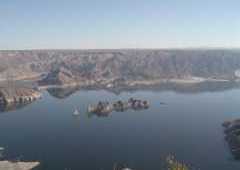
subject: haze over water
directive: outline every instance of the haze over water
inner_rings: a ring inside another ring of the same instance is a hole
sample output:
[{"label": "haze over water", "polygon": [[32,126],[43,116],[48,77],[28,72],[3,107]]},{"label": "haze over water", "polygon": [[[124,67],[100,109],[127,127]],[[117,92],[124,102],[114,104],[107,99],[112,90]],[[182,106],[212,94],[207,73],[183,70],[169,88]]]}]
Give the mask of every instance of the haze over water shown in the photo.
[{"label": "haze over water", "polygon": [[[41,162],[40,170],[62,170],[66,169],[77,170],[105,170],[112,169],[114,163],[123,163],[134,169],[141,170],[160,169],[161,163],[161,158],[170,154],[176,155],[177,159],[191,164],[204,170],[210,169],[225,170],[235,170],[240,168],[240,162],[234,160],[224,139],[223,129],[221,125],[225,120],[231,120],[236,118],[240,118],[240,109],[239,105],[240,97],[240,89],[229,89],[224,91],[191,93],[179,93],[171,91],[162,91],[140,90],[132,92],[123,92],[118,95],[104,90],[81,90],[66,98],[61,99],[53,97],[46,90],[42,99],[25,107],[18,110],[0,113],[0,146],[6,148],[6,158],[9,159],[19,158],[26,161],[37,160]],[[88,104],[96,103],[100,100],[116,101],[121,99],[126,100],[131,97],[145,99],[150,102],[150,106],[149,110],[137,111],[114,112],[108,117],[89,116],[85,114]],[[74,117],[72,114],[77,107],[80,111],[80,117]],[[159,104],[162,102],[166,104]]]}]

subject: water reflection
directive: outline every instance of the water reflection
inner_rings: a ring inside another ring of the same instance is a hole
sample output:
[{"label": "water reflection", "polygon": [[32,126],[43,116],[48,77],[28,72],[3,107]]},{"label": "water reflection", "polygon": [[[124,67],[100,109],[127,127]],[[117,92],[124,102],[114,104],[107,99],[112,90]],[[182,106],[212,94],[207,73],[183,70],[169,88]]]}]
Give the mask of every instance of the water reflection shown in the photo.
[{"label": "water reflection", "polygon": [[[124,87],[125,86],[114,88],[105,88],[104,90],[114,93],[115,95],[119,95],[123,92],[127,92],[146,91],[154,91],[158,92],[165,91],[172,91],[178,93],[192,93],[213,92],[219,92],[234,89],[240,88],[240,83],[238,82],[201,82],[203,83],[192,84],[188,84],[164,83],[160,85],[148,86],[144,86]],[[69,87],[67,88],[52,88],[47,90],[50,95],[56,98],[62,99],[66,98],[70,96],[81,89],[82,90],[100,90],[104,88],[99,89],[98,87],[83,88],[75,87]]]},{"label": "water reflection", "polygon": [[183,84],[175,83],[162,83],[161,85],[147,86],[148,87],[139,86],[130,88],[128,87],[124,87],[116,89],[108,89],[111,91],[116,94],[120,94],[122,92],[127,91],[134,92],[138,90],[144,90],[160,92],[163,91],[172,91],[178,93],[194,93],[213,92],[220,92],[228,90],[240,88],[240,82],[222,81],[224,82],[211,82],[193,83],[187,83]]},{"label": "water reflection", "polygon": [[[59,170],[68,167],[68,169],[112,169],[114,162],[127,163],[127,167],[138,170],[159,169],[161,157],[173,153],[177,155],[177,160],[183,163],[186,161],[202,169],[233,170],[239,169],[240,163],[230,161],[226,157],[226,148],[222,146],[223,131],[219,123],[234,116],[240,112],[239,104],[240,98],[240,91],[236,90],[219,93],[188,95],[173,93],[161,93],[144,92],[140,91],[133,94],[127,93],[122,93],[119,97],[108,92],[100,90],[91,92],[81,91],[65,100],[57,100],[44,93],[43,100],[36,102],[33,107],[24,108],[25,115],[22,111],[16,112],[11,116],[4,116],[0,118],[0,129],[1,139],[0,146],[4,146],[9,149],[8,153],[12,158],[23,154],[25,160],[39,160],[42,164],[43,170]],[[112,112],[108,118],[98,118],[96,114],[92,119],[87,119],[85,114],[88,104],[96,104],[100,100],[116,101],[120,99],[127,100],[131,97],[148,100],[150,104],[149,110],[139,112],[129,111],[124,113]],[[75,107],[80,111],[80,117],[72,117]],[[166,107],[160,107],[159,102],[163,101],[168,104]],[[214,148],[214,152],[208,151]],[[36,111],[42,114],[35,114]]]},{"label": "water reflection", "polygon": [[104,113],[90,112],[86,112],[88,118],[93,118],[91,117],[95,116],[99,118],[106,118],[110,116],[112,114],[109,112]]},{"label": "water reflection", "polygon": [[63,99],[68,97],[75,93],[75,92],[79,90],[79,87],[70,87],[66,88],[51,88],[47,90],[50,95],[54,97],[59,99]]},{"label": "water reflection", "polygon": [[[213,92],[219,92],[227,90],[235,89],[240,87],[240,83],[238,82],[202,82],[204,83],[192,84],[182,84],[170,83],[166,83],[156,86],[150,86],[146,87],[140,86],[129,87],[109,88],[104,90],[114,93],[115,95],[119,95],[123,92],[131,92],[133,93],[137,91],[154,91],[158,92],[165,91],[173,91],[179,93],[192,93]],[[71,96],[73,94],[80,90],[80,87],[69,87],[67,88],[51,88],[47,90],[50,95],[56,98],[61,99],[67,98]],[[20,103],[16,104],[0,105],[0,112],[7,112],[17,110],[27,106],[31,103],[18,104]],[[87,88],[81,88],[81,90],[99,90],[99,88],[95,87],[91,87]],[[98,115],[98,117],[106,117],[110,115],[108,114]]]},{"label": "water reflection", "polygon": [[31,102],[26,102],[28,103],[24,102],[26,103],[16,103],[4,104],[0,104],[0,113],[8,112],[18,110],[23,108],[31,104]]}]

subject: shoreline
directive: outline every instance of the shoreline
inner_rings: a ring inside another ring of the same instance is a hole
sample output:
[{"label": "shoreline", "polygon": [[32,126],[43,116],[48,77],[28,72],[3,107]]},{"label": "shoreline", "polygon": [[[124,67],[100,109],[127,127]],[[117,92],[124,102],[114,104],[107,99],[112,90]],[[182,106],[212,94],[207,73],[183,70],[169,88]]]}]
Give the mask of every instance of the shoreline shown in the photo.
[{"label": "shoreline", "polygon": [[70,88],[77,87],[82,88],[99,87],[107,89],[116,88],[126,87],[143,86],[158,86],[170,83],[181,85],[193,85],[208,82],[217,82],[221,83],[228,82],[239,82],[239,80],[232,80],[234,81],[223,79],[157,79],[155,80],[141,80],[127,81],[123,81],[123,82],[118,84],[114,84],[114,82],[110,82],[98,83],[98,82],[90,84],[88,83],[71,83],[59,85],[50,84],[42,85],[38,85],[38,89],[40,90],[44,90],[52,88]]},{"label": "shoreline", "polygon": [[0,170],[30,170],[34,168],[35,168],[40,165],[40,162],[13,162],[5,160],[6,161],[0,161]]}]

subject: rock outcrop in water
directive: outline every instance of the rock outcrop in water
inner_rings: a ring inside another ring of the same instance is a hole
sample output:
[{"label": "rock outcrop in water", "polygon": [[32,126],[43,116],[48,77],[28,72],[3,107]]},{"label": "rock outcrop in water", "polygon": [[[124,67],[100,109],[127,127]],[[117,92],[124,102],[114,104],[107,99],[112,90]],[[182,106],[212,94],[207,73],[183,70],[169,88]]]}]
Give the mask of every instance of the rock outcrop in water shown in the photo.
[{"label": "rock outcrop in water", "polygon": [[198,169],[191,165],[189,165],[185,163],[181,162],[177,160],[176,160],[175,156],[171,155],[170,155],[166,157],[165,164],[167,165],[164,165],[163,169],[166,170],[201,170],[199,169]]},{"label": "rock outcrop in water", "polygon": [[231,121],[227,121],[223,123],[224,131],[225,135],[225,139],[227,142],[229,146],[230,150],[234,157],[234,158],[239,160],[240,158],[240,119],[238,119]]},{"label": "rock outcrop in water", "polygon": [[4,104],[0,104],[0,114],[3,113],[4,113],[8,112],[22,109],[31,104],[31,102],[26,102],[28,103],[14,103]]},{"label": "rock outcrop in water", "polygon": [[127,101],[122,101],[120,100],[116,102],[112,103],[101,101],[96,105],[89,105],[88,107],[88,111],[87,111],[89,115],[93,114],[98,116],[99,117],[107,117],[114,111],[119,112],[123,112],[130,109],[135,110],[141,110],[148,109],[149,107],[149,102],[144,100],[140,100],[131,98]]}]

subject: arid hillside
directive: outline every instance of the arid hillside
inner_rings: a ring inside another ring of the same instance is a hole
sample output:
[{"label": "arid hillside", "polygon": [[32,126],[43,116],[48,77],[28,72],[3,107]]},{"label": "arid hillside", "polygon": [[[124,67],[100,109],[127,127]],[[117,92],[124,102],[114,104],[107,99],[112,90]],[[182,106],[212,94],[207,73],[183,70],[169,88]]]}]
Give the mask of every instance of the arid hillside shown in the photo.
[{"label": "arid hillside", "polygon": [[[5,79],[9,74],[16,79],[23,79],[36,77],[42,75],[46,75],[46,81],[51,80],[51,83],[65,83],[70,81],[97,80],[112,80],[116,79],[133,80],[144,80],[167,79],[189,79],[199,77],[204,78],[233,80],[238,78],[240,75],[240,50],[43,50],[39,51],[0,51],[0,79]],[[58,81],[58,77],[63,80]]]}]

